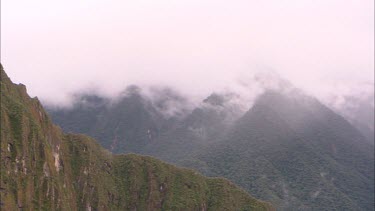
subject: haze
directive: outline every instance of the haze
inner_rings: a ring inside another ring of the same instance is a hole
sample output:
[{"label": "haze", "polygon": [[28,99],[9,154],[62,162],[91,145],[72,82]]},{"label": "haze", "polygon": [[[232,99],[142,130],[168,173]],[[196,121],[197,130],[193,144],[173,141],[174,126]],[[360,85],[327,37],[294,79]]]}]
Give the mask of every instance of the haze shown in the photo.
[{"label": "haze", "polygon": [[20,0],[2,0],[1,17],[2,34],[1,47],[1,62],[9,75],[14,81],[26,84],[31,95],[36,95],[43,100],[55,103],[66,103],[72,93],[84,89],[95,89],[107,94],[117,93],[129,84],[171,86],[192,96],[204,96],[213,91],[227,88],[239,82],[243,82],[256,72],[276,72],[297,86],[322,98],[338,92],[347,93],[373,89],[374,77],[374,0],[273,0],[257,1],[183,0],[175,1],[169,0],[109,1],[89,0],[75,1],[71,0],[59,1],[36,0],[32,1]]}]

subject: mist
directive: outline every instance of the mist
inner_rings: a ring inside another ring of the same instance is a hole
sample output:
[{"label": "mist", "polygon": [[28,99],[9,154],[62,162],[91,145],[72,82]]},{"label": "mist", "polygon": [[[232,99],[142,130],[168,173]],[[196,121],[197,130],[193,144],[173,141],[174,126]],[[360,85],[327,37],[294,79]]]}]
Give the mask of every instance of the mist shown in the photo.
[{"label": "mist", "polygon": [[[78,92],[97,92],[107,96],[116,96],[128,86],[134,84],[143,87],[170,87],[193,101],[202,100],[213,92],[239,92],[251,99],[263,88],[253,83],[258,73],[275,74],[289,81],[294,85],[326,102],[344,98],[336,97],[354,94],[373,93],[374,71],[374,0],[315,0],[283,1],[277,0],[255,1],[197,1],[193,0],[169,1],[153,1],[147,0],[135,1],[74,1],[70,0],[59,2],[43,0],[28,1],[24,0],[3,0],[2,5],[2,17],[1,62],[9,76],[16,82],[25,83],[31,96],[38,96],[42,101],[59,105],[69,105],[73,95]],[[273,78],[268,81],[263,79],[262,85],[272,86]]]}]

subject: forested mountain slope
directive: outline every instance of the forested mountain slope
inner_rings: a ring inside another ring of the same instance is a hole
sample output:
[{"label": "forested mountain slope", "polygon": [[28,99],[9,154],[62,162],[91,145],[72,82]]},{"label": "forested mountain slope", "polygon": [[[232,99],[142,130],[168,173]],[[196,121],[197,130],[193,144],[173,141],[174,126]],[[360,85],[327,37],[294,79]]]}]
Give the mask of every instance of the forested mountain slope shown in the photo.
[{"label": "forested mountain slope", "polygon": [[260,96],[254,106],[242,117],[235,123],[223,140],[204,149],[193,158],[197,161],[188,161],[187,166],[199,169],[209,175],[218,175],[226,177],[238,184],[256,196],[271,201],[276,204],[278,208],[288,210],[292,209],[305,210],[374,210],[374,153],[373,148],[359,132],[344,119],[327,108],[314,99],[297,92],[291,95],[270,91]]}]

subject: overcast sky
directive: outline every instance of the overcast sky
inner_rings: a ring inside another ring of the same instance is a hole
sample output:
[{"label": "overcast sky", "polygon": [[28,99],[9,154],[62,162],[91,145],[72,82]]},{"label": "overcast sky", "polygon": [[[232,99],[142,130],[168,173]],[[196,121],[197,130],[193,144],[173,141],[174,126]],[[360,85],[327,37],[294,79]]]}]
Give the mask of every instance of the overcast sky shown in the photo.
[{"label": "overcast sky", "polygon": [[245,80],[252,73],[262,71],[274,71],[299,87],[318,95],[341,91],[349,91],[363,86],[372,87],[374,80],[374,0],[220,0],[107,0],[66,0],[62,1],[40,0],[2,0],[1,11],[1,61],[6,71],[13,81],[26,84],[31,95],[55,102],[63,102],[68,94],[81,89],[96,88],[113,93],[130,84],[160,84],[174,86],[182,91],[196,95],[205,95],[209,92],[229,86],[237,81]]}]

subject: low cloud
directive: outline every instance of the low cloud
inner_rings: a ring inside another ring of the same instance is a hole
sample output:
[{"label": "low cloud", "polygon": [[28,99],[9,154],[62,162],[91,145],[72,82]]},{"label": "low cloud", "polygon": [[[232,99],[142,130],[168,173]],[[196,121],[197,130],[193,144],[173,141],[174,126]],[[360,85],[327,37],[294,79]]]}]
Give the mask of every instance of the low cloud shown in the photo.
[{"label": "low cloud", "polygon": [[28,1],[24,0],[16,1],[7,0],[2,2],[2,35],[1,46],[2,62],[6,70],[13,80],[27,84],[30,94],[39,96],[43,101],[61,105],[68,105],[76,92],[95,91],[107,96],[115,96],[132,83],[142,87],[171,87],[194,101],[202,100],[213,92],[222,92],[228,90],[234,90],[251,99],[259,91],[253,83],[255,74],[273,72],[288,80],[296,86],[324,100],[333,94],[344,94],[350,90],[360,93],[364,83],[374,85],[374,2],[370,0],[359,1],[349,0],[337,0],[313,1],[307,0],[286,2],[277,0],[255,1],[186,1],[153,1],[149,0],[133,1],[78,1],[68,0],[60,3],[44,0]]}]

